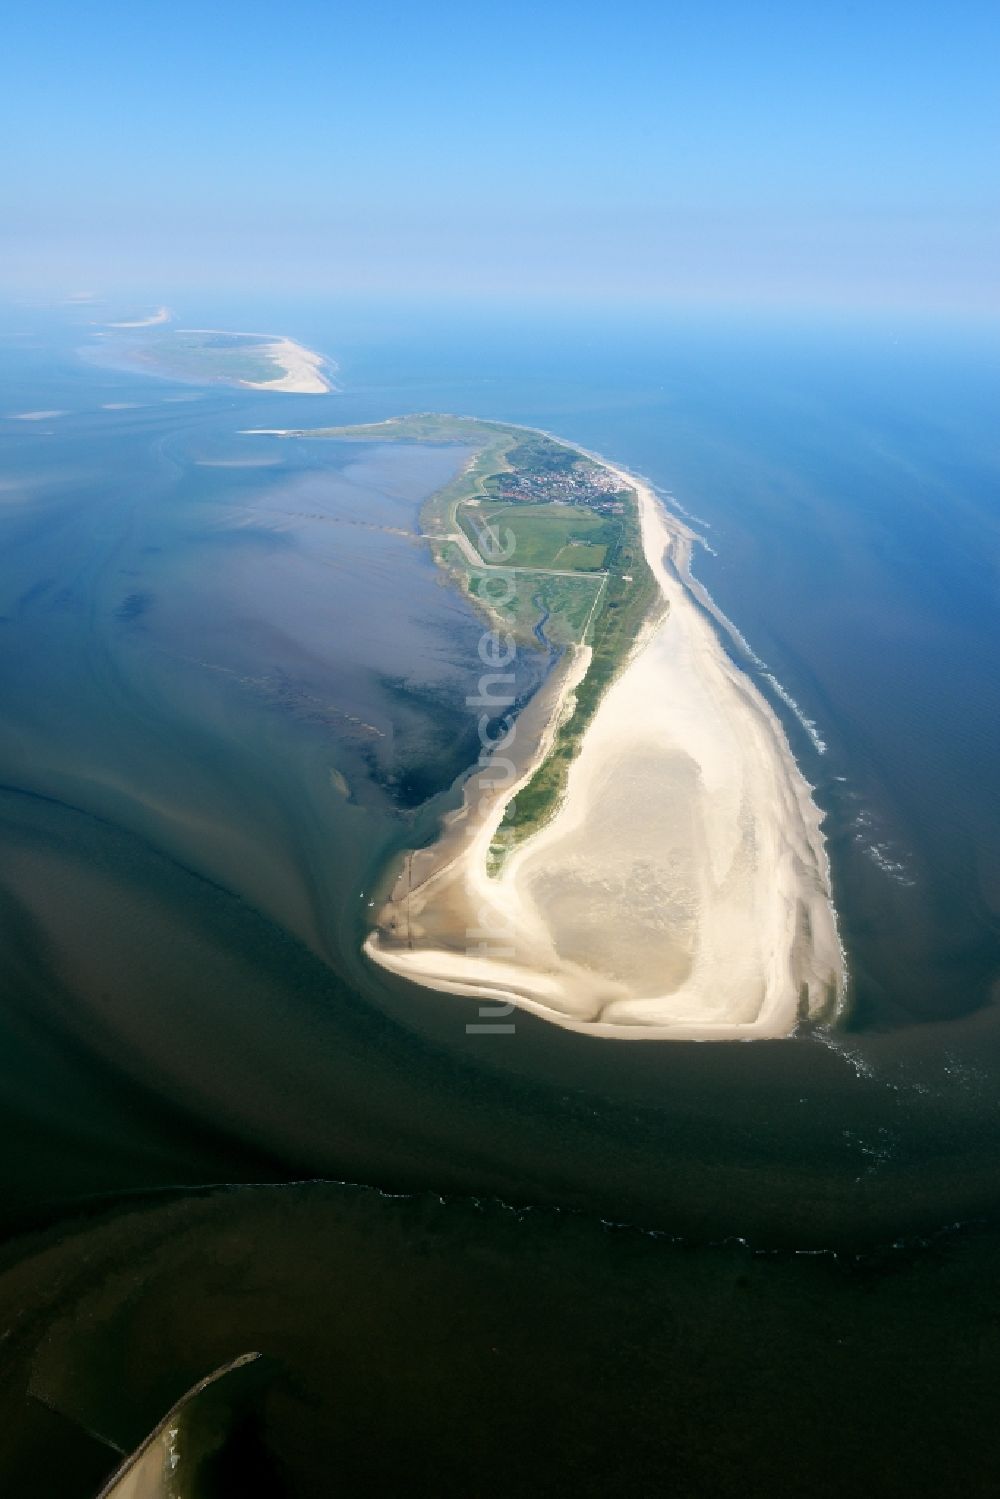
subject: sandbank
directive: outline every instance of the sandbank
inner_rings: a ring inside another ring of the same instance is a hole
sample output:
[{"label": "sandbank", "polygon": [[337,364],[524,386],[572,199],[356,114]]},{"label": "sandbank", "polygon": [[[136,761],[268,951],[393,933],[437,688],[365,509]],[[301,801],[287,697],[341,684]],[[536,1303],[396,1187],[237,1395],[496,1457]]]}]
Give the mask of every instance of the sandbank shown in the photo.
[{"label": "sandbank", "polygon": [[281,337],[262,345],[261,353],[267,355],[283,373],[275,379],[261,382],[243,381],[238,382],[250,388],[303,394],[310,393],[329,393],[332,389],[332,383],[320,372],[325,361],[322,356],[309,350],[286,337]]},{"label": "sandbank", "polygon": [[133,329],[144,328],[163,324],[169,321],[171,317],[170,311],[166,306],[162,306],[153,313],[146,317],[137,319],[112,322],[105,326],[114,329]]}]

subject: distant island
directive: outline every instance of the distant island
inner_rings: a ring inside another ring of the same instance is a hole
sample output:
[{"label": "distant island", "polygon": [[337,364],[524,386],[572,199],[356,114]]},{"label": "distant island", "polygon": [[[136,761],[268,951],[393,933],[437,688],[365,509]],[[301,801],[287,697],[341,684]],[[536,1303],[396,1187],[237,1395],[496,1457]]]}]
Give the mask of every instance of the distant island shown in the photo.
[{"label": "distant island", "polygon": [[130,329],[143,328],[168,323],[172,314],[166,306],[162,306],[150,314],[134,318],[111,322],[107,326],[113,329]]},{"label": "distant island", "polygon": [[[540,431],[469,418],[422,414],[375,424],[275,434],[344,440],[456,443],[472,451],[460,474],[425,503],[420,523],[438,564],[485,616],[479,710],[483,754],[464,786],[464,801],[432,846],[408,853],[365,947],[374,961],[418,984],[479,999],[484,1017],[515,1004],[566,1027],[609,1038],[741,1039],[790,1035],[801,1023],[833,1019],[843,1003],[845,978],[820,815],[773,709],[729,658],[694,592],[689,566],[693,532],[659,503],[647,484],[604,460]],[[518,711],[508,665],[517,651],[545,645],[557,658],[543,688]]]},{"label": "distant island", "polygon": [[330,362],[286,336],[207,329],[181,329],[159,332],[153,337],[135,336],[136,332],[164,322],[169,315],[165,308],[147,318],[110,324],[117,336],[100,335],[108,340],[101,349],[102,361],[145,373],[182,380],[296,394],[325,394],[334,388],[326,372]]}]

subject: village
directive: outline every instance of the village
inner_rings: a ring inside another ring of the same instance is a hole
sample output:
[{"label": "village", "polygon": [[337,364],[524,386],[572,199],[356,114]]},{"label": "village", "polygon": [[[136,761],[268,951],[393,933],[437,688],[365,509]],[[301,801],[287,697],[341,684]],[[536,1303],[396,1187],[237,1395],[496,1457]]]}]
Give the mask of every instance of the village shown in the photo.
[{"label": "village", "polygon": [[584,506],[604,515],[623,515],[625,510],[621,486],[615,476],[595,465],[577,462],[563,469],[545,471],[518,469],[498,475],[490,486],[498,499],[519,503]]}]

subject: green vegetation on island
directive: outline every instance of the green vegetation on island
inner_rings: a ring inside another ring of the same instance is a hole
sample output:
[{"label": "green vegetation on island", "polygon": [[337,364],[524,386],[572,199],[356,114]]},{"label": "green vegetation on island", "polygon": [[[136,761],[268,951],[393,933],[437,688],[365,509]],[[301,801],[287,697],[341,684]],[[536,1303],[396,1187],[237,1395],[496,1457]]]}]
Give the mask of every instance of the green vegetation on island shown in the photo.
[{"label": "green vegetation on island", "polygon": [[151,338],[130,338],[122,346],[136,363],[149,366],[157,373],[183,379],[241,384],[275,381],[281,373],[268,349],[275,340],[253,335],[224,332],[170,331]]},{"label": "green vegetation on island", "polygon": [[513,543],[512,558],[516,557],[518,566],[560,571],[595,572],[603,570],[609,549],[617,539],[621,527],[583,506],[570,507],[562,503],[534,505],[505,501],[498,505],[463,508],[459,518],[465,532],[478,551],[502,528],[508,529]]},{"label": "green vegetation on island", "polygon": [[604,692],[618,673],[645,624],[663,607],[662,595],[643,553],[637,494],[604,465],[547,434],[476,419],[422,414],[364,426],[322,428],[296,434],[358,441],[403,440],[467,445],[470,459],[458,476],[428,499],[421,512],[421,526],[439,564],[496,625],[530,647],[591,645],[591,661],[545,759],[508,807],[491,850],[491,866],[495,872],[510,849],[549,820],[562,799],[570,767]]},{"label": "green vegetation on island", "polygon": [[600,701],[621,668],[646,621],[663,607],[662,595],[643,553],[637,503],[632,491],[632,501],[627,509],[615,555],[608,561],[607,582],[590,628],[591,659],[586,675],[575,690],[572,710],[559,726],[550,752],[507,808],[490,852],[493,865],[498,868],[511,847],[549,821],[562,799],[569,770]]}]

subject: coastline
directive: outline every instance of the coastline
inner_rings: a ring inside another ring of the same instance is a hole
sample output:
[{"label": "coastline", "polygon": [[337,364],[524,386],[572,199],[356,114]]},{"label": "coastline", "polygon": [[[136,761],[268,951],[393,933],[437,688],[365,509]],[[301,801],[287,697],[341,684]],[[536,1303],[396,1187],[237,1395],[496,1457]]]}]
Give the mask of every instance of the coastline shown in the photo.
[{"label": "coastline", "polygon": [[[731,662],[686,580],[694,532],[662,506],[647,484],[595,454],[587,454],[637,493],[644,552],[667,604],[667,614],[641,639],[601,701],[572,765],[563,802],[552,820],[510,854],[498,878],[487,872],[490,846],[507,803],[530,778],[569,703],[581,663],[563,679],[535,753],[502,791],[481,795],[482,770],[469,779],[460,840],[444,837],[425,856],[414,885],[412,857],[364,946],[370,958],[396,974],[440,991],[522,1008],[564,1027],[604,1038],[721,1040],[789,1037],[803,1020],[830,1019],[843,1005],[845,974],[819,812],[775,713],[752,682]],[[470,946],[466,933],[484,935]]]},{"label": "coastline", "polygon": [[[151,342],[139,335],[171,319],[167,309],[160,309],[166,316],[104,326],[94,334],[103,343],[90,351],[97,363],[146,375],[205,386],[224,385],[243,389],[299,394],[329,394],[336,388],[326,372],[337,367],[331,360],[283,335],[205,328],[171,328],[160,330]],[[268,379],[252,378],[264,373],[270,375]]]},{"label": "coastline", "polygon": [[320,371],[331,363],[321,355],[283,335],[262,334],[216,329],[185,329],[176,330],[178,334],[220,334],[227,337],[256,340],[258,347],[254,350],[272,361],[281,373],[266,381],[258,381],[236,378],[228,382],[243,388],[301,394],[325,394],[334,391],[333,383]]}]

